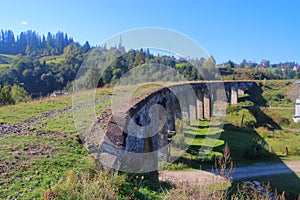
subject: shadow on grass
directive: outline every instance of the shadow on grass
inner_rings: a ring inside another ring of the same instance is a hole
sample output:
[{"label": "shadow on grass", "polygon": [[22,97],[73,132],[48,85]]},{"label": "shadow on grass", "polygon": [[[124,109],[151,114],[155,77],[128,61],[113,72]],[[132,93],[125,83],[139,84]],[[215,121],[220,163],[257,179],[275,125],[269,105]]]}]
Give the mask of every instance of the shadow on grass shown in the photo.
[{"label": "shadow on grass", "polygon": [[216,138],[216,134],[217,136],[221,130],[220,131],[213,134],[209,134],[208,136],[207,135],[202,133],[201,135],[197,135],[189,133],[184,133],[184,137],[187,138],[199,139],[203,139],[205,138],[209,136],[213,138]]},{"label": "shadow on grass", "polygon": [[271,118],[262,111],[261,108],[257,107],[251,107],[247,108],[250,112],[256,119],[255,127],[259,127],[262,126],[266,127],[270,130],[282,130],[281,126],[277,123]]},{"label": "shadow on grass", "polygon": [[282,130],[282,129],[279,124],[275,122],[272,118],[265,114],[262,110],[264,107],[268,106],[268,102],[267,101],[262,95],[263,91],[261,87],[256,84],[254,86],[247,91],[248,95],[243,97],[239,98],[239,102],[244,102],[249,101],[254,103],[254,106],[245,106],[244,108],[249,110],[250,113],[256,118],[256,122],[254,125],[256,128],[262,126],[266,127],[270,130],[276,130],[274,129]]},{"label": "shadow on grass", "polygon": [[[208,128],[211,126],[209,125],[190,125],[190,127],[194,128],[205,129],[203,128]],[[200,122],[201,124],[201,121]]]},{"label": "shadow on grass", "polygon": [[[249,96],[245,96],[239,101],[249,101],[254,103],[255,106],[245,107],[255,118],[256,122],[253,127],[244,128],[230,124],[225,124],[223,128],[224,130],[218,139],[224,141],[224,145],[215,146],[212,151],[221,153],[224,148],[226,143],[228,143],[231,153],[231,157],[237,167],[245,167],[259,163],[269,165],[276,163],[277,164],[281,164],[286,170],[285,174],[281,175],[263,176],[236,181],[234,181],[229,191],[236,191],[237,187],[237,184],[241,184],[244,181],[253,180],[257,180],[264,184],[270,183],[273,189],[277,188],[280,193],[285,191],[287,199],[297,199],[297,196],[300,191],[300,182],[299,178],[281,159],[281,158],[270,152],[272,150],[264,139],[256,132],[255,128],[264,126],[270,130],[282,130],[281,126],[270,117],[264,113],[261,107],[264,107],[268,105],[267,100],[262,95],[263,91],[259,85],[254,85],[248,92]],[[198,155],[201,145],[190,145],[186,154],[178,159],[176,163],[183,163],[190,168],[199,169],[211,169],[214,164],[214,156],[206,159],[200,159]],[[199,122],[199,126],[191,125],[192,128],[198,128],[203,129],[208,128],[207,124]],[[185,133],[185,137],[189,138],[194,137],[194,134]],[[203,139],[206,135],[196,135],[196,139],[200,138]]]},{"label": "shadow on grass", "polygon": [[249,94],[249,95],[242,98],[239,98],[239,101],[249,101],[253,102],[255,106],[267,106],[267,102],[262,95],[263,91],[261,87],[259,85],[255,84],[246,92]]},{"label": "shadow on grass", "polygon": [[[285,190],[286,198],[289,199],[296,199],[300,192],[300,180],[298,176],[282,161],[280,157],[270,153],[267,151],[268,145],[263,138],[259,136],[257,132],[254,130],[249,129],[245,131],[244,129],[230,125],[227,125],[226,130],[221,136],[220,139],[223,139],[228,142],[229,146],[230,146],[233,160],[237,163],[242,163],[242,165],[247,166],[254,164],[258,162],[269,164],[275,163],[284,165],[286,169],[287,174],[256,177],[238,181],[234,181],[230,189],[234,193],[237,189],[237,184],[241,185],[245,181],[251,181],[255,180],[260,182],[266,186],[269,182],[273,189],[273,193],[275,188],[281,193]],[[259,144],[265,148],[258,155],[254,157],[248,154],[250,157],[250,159],[245,158],[245,153],[247,153],[247,148],[245,144],[249,143],[251,141],[260,141]],[[273,124],[272,125],[272,121],[268,121],[268,117],[265,120],[260,122],[260,125],[265,126],[272,130],[277,129],[282,129]],[[245,137],[242,137],[235,133],[240,132],[244,133]],[[241,151],[241,146],[245,149]]]},{"label": "shadow on grass", "polygon": [[[214,147],[212,151],[221,153],[224,148],[226,143],[228,143],[231,153],[231,157],[237,167],[248,166],[258,163],[272,164],[276,163],[278,164],[282,164],[286,166],[287,171],[290,170],[287,176],[289,179],[285,178],[284,179],[285,175],[277,175],[258,177],[260,178],[253,178],[262,182],[266,184],[270,181],[272,188],[278,188],[279,192],[285,191],[288,198],[294,199],[294,198],[300,190],[300,181],[297,175],[284,164],[280,158],[272,153],[269,152],[269,147],[267,143],[254,129],[250,128],[243,128],[229,124],[224,124],[224,131],[220,134],[219,140],[223,140],[225,144]],[[214,164],[214,157],[209,158],[205,159],[200,159],[198,156],[201,145],[191,145],[187,150],[187,154],[179,158],[175,163],[183,163],[190,168],[199,169],[211,169]],[[236,185],[241,183],[242,181],[236,181],[230,189],[230,190],[236,191]],[[289,182],[289,184],[282,184],[282,180]],[[206,135],[200,135],[199,138],[204,138]],[[246,179],[245,181],[254,179]],[[275,178],[279,176],[280,178]]]}]

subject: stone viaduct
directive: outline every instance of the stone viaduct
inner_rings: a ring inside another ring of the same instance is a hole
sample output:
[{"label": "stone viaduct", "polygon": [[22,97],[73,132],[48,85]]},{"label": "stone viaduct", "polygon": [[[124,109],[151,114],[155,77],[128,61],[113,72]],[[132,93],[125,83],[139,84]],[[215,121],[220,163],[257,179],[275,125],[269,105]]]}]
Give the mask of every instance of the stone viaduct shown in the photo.
[{"label": "stone viaduct", "polygon": [[152,172],[156,176],[158,162],[168,160],[168,144],[176,133],[176,119],[180,120],[184,123],[189,124],[191,120],[209,120],[213,117],[218,116],[226,116],[226,103],[237,104],[239,95],[242,95],[256,82],[252,81],[201,81],[172,85],[159,89],[149,94],[134,104],[130,109],[125,112],[112,115],[107,125],[105,135],[97,151],[98,158],[103,164],[113,168],[128,172]]}]

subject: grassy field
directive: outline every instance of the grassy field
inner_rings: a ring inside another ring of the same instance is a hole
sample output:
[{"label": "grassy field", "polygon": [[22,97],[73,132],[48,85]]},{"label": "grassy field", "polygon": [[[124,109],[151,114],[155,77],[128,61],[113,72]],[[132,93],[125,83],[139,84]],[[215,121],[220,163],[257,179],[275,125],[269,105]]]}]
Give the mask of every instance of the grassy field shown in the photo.
[{"label": "grassy field", "polygon": [[[108,171],[104,171],[95,163],[95,159],[86,149],[82,144],[80,139],[75,132],[75,129],[72,112],[68,111],[54,116],[48,119],[43,119],[40,124],[33,125],[36,131],[29,134],[0,134],[0,199],[38,199],[47,198],[55,193],[56,198],[60,199],[71,198],[77,199],[112,198],[117,195],[120,199],[126,199],[134,194],[136,199],[143,199],[148,198],[157,199],[161,199],[172,186],[167,183],[152,183],[146,180],[141,179],[141,175],[125,175],[113,174]],[[43,99],[11,106],[0,107],[1,124],[21,124],[33,117],[38,117],[47,112],[68,108],[72,106],[72,95],[67,95],[54,98],[45,98]],[[111,94],[112,89],[111,87],[96,90],[95,98],[102,100],[95,107],[98,117],[110,104],[110,99],[104,98]],[[106,192],[99,190],[95,191],[95,188],[105,188]],[[140,190],[134,191],[137,185]],[[78,100],[84,102],[84,98]]]},{"label": "grassy field", "polygon": [[[67,95],[63,96],[50,98],[43,98],[39,100],[36,100],[25,103],[21,103],[16,105],[12,105],[3,107],[0,107],[0,123],[11,124],[20,124],[33,117],[38,117],[45,113],[55,110],[58,110],[72,107],[72,95]],[[102,96],[111,94],[112,88],[105,88],[96,90],[95,97],[96,99]],[[86,100],[85,95],[86,94],[82,94],[82,104]],[[100,106],[104,107],[104,104],[95,105],[97,109]],[[80,96],[78,100],[80,103]]]},{"label": "grassy field", "polygon": [[[57,114],[51,118],[42,120],[40,124],[33,125],[36,131],[29,134],[0,134],[0,199],[38,199],[56,194],[63,199],[67,194],[79,199],[113,197],[108,195],[112,192],[125,200],[135,190],[134,194],[136,199],[161,199],[168,194],[172,186],[168,183],[152,183],[134,175],[120,175],[100,170],[93,158],[82,145],[80,140],[75,131],[72,112],[69,111]],[[237,105],[228,107],[226,121],[222,128],[213,127],[209,130],[210,122],[206,121],[197,122],[192,121],[190,127],[183,130],[183,142],[190,146],[176,163],[167,167],[181,170],[188,169],[211,168],[215,158],[221,156],[224,147],[227,142],[231,150],[232,160],[239,165],[248,165],[260,162],[281,162],[281,160],[300,160],[299,149],[300,133],[288,130],[299,130],[299,125],[292,121],[293,110],[289,109],[283,110],[256,108],[244,106],[250,102],[257,107],[267,102],[270,97],[273,106],[292,108],[293,104],[284,91],[294,86],[288,80],[279,82],[265,82],[260,91],[252,91],[240,98],[241,102]],[[48,112],[72,107],[72,95],[53,98],[48,98],[10,106],[0,107],[0,124],[21,124],[33,117],[38,117]],[[299,180],[295,179],[289,182],[289,176],[261,177],[261,181],[270,181],[271,185],[279,189],[294,193],[293,189]],[[112,87],[98,89],[95,95],[97,99],[102,100],[95,106],[97,116],[106,111],[111,101],[106,97],[112,94]],[[132,98],[145,94],[159,87],[158,85],[149,85],[142,89],[136,90]],[[219,136],[215,144],[204,143],[206,135],[211,136]],[[205,145],[213,148],[204,158],[200,148]],[[280,99],[274,99],[279,90],[282,95]],[[285,155],[285,146],[289,148],[289,155]],[[94,188],[105,188],[101,193]],[[84,102],[86,98],[82,97],[79,101]],[[283,185],[282,179],[289,183]],[[252,151],[258,147],[258,151]],[[87,196],[94,193],[94,196]],[[126,87],[120,89],[126,90]]]},{"label": "grassy field", "polygon": [[[266,148],[273,151],[277,156],[282,156],[286,154],[285,149],[288,147],[290,155],[296,157],[300,156],[300,149],[299,145],[300,139],[300,123],[293,123],[294,109],[295,104],[290,97],[291,94],[296,94],[295,97],[299,93],[294,81],[288,80],[286,81],[268,81],[262,82],[261,88],[254,88],[250,90],[248,94],[241,98],[241,104],[228,106],[226,118],[227,122],[235,126],[242,127],[246,130],[250,130],[258,135],[264,140]],[[254,103],[254,107],[248,106],[243,106],[247,100]],[[280,96],[280,98],[276,97]]]},{"label": "grassy field", "polygon": [[71,107],[72,103],[71,99],[72,99],[71,95],[67,95],[69,96],[64,96],[57,98],[46,98],[39,100],[32,101],[27,103],[22,103],[15,105],[0,107],[0,123],[11,124],[20,124],[24,122],[28,119],[33,117],[37,117],[41,115],[42,113],[49,112],[53,110],[63,109],[69,107]]},{"label": "grassy field", "polygon": [[80,139],[73,135],[67,135],[57,132],[38,131],[38,134],[30,135],[1,135],[0,138],[0,180],[1,184],[0,197],[2,199],[28,199],[41,198],[45,191],[57,182],[71,169],[79,171],[81,170],[85,170],[95,162],[88,154],[87,150],[80,144],[79,140]]}]

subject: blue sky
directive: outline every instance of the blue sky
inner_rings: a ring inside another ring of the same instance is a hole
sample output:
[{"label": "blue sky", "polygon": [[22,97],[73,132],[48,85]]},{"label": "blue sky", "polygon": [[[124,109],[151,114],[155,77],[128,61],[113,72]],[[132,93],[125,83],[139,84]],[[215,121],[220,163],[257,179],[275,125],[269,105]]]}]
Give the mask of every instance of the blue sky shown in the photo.
[{"label": "blue sky", "polygon": [[263,59],[268,59],[273,63],[289,61],[295,61],[300,63],[300,1],[294,0],[203,0],[172,1],[168,0],[162,1],[155,0],[149,1],[134,0],[122,1],[109,0],[81,1],[54,0],[50,1],[30,0],[23,1],[15,0],[1,1],[1,8],[0,29],[11,29],[16,34],[29,29],[34,30],[41,34],[60,31],[66,32],[76,40],[82,43],[88,40],[93,45],[100,44],[111,36],[130,29],[148,27],[161,27],[176,30],[192,38],[206,49],[209,53],[213,55],[219,64],[230,59],[238,63],[244,59],[259,62]]}]

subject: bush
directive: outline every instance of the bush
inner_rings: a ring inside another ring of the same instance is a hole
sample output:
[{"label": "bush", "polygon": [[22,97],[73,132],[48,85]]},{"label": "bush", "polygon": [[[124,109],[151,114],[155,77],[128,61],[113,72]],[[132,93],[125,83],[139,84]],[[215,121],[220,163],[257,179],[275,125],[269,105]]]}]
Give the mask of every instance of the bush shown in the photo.
[{"label": "bush", "polygon": [[281,119],[280,117],[279,124],[285,126],[291,125],[290,124],[290,123],[289,119],[288,119],[284,117],[282,117]]},{"label": "bush", "polygon": [[15,103],[26,102],[30,100],[31,99],[28,93],[21,87],[17,85],[13,85],[11,89],[11,96]]}]

